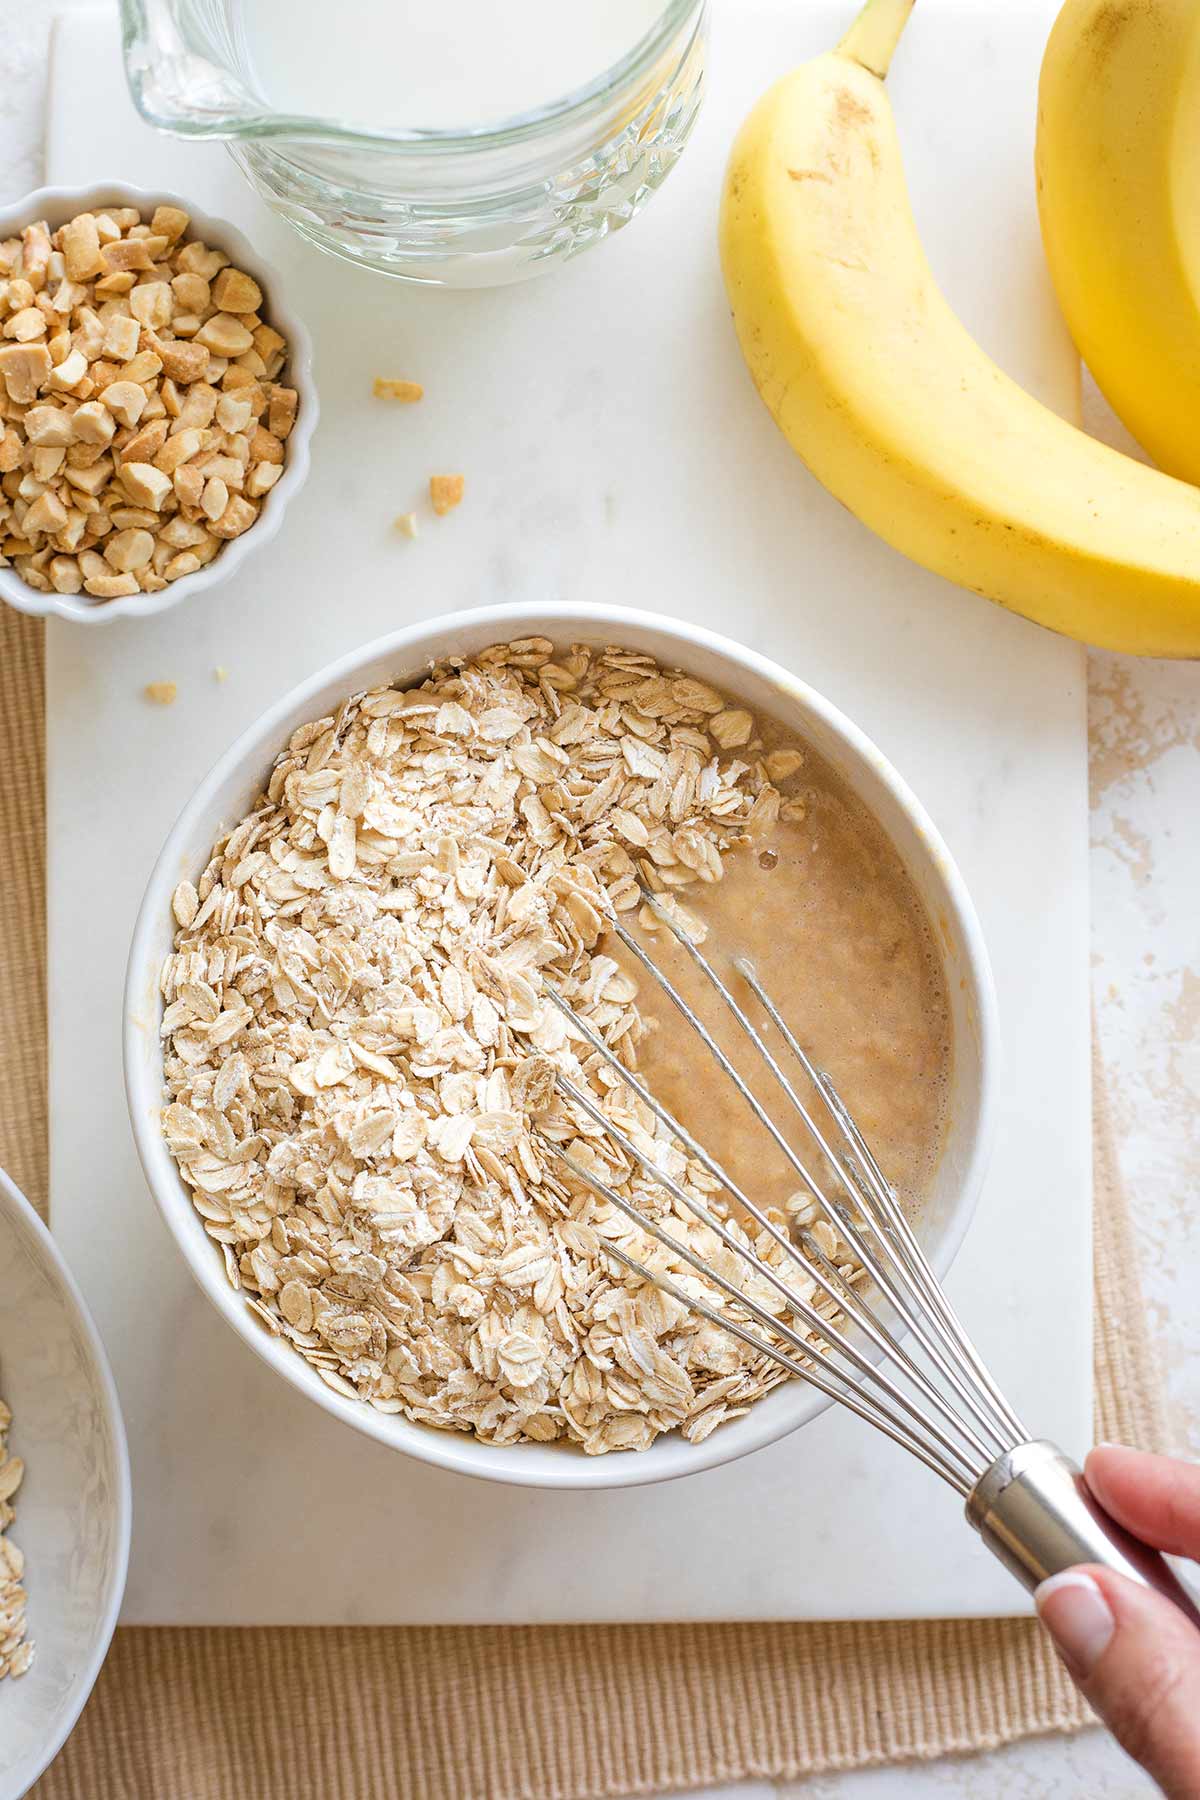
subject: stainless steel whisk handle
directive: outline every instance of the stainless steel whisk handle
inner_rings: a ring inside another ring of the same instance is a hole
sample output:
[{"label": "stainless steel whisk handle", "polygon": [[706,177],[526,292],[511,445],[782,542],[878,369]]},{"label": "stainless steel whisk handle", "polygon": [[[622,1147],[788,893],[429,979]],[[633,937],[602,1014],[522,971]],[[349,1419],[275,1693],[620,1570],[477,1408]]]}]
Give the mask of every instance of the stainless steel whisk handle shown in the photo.
[{"label": "stainless steel whisk handle", "polygon": [[1092,1497],[1081,1470],[1051,1442],[1040,1440],[1024,1443],[1001,1457],[987,1470],[966,1499],[966,1515],[993,1553],[1031,1592],[1046,1578],[1078,1564],[1098,1564],[1153,1588],[1172,1601],[1200,1629],[1198,1608],[1162,1556],[1114,1522]]}]

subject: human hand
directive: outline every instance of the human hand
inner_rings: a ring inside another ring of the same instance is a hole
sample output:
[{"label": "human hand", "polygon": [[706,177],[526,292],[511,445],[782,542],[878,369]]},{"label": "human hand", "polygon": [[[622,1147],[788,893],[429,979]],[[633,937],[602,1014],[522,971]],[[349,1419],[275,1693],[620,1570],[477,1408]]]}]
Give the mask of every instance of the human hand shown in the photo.
[{"label": "human hand", "polygon": [[[1200,1793],[1200,1632],[1162,1595],[1100,1566],[1087,1565],[1054,1576],[1039,1585],[1035,1597],[1039,1614],[1076,1684],[1127,1752],[1144,1767],[1171,1800],[1196,1800]],[[1200,1560],[1200,1467],[1106,1444],[1092,1451],[1084,1467],[1088,1486],[1100,1505],[1139,1539],[1159,1550]]]}]

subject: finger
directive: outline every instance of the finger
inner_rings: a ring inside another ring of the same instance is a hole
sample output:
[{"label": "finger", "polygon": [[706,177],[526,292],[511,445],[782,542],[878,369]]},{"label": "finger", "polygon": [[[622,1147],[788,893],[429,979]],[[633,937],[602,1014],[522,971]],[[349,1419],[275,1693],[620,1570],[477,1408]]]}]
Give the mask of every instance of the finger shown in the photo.
[{"label": "finger", "polygon": [[1141,1540],[1168,1553],[1200,1559],[1200,1466],[1113,1445],[1100,1445],[1091,1452],[1084,1465],[1089,1490],[1109,1514]]},{"label": "finger", "polygon": [[1096,1565],[1069,1570],[1042,1583],[1035,1596],[1039,1614],[1083,1693],[1125,1749],[1156,1780],[1170,1800],[1194,1800],[1200,1793],[1200,1635],[1168,1600],[1152,1590]]}]

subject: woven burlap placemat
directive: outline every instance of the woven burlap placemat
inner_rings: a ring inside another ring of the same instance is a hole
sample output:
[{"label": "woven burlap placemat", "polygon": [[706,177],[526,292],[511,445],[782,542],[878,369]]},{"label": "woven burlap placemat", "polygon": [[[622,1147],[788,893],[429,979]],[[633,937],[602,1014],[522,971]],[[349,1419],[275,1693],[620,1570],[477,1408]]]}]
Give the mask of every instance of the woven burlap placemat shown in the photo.
[{"label": "woven burlap placemat", "polygon": [[[1031,1620],[952,1621],[902,1623],[696,1625],[563,1628],[121,1629],[81,1722],[53,1768],[32,1791],[41,1800],[392,1800],[573,1800],[652,1793],[754,1777],[780,1778],[992,1747],[1031,1734],[1079,1729],[1090,1718]],[[0,1162],[43,1209],[47,1198],[42,648],[41,627],[0,607]],[[1130,1213],[1117,1180],[1098,1080],[1096,1158],[1096,1406],[1098,1436],[1165,1448],[1168,1426],[1141,1302]]]}]

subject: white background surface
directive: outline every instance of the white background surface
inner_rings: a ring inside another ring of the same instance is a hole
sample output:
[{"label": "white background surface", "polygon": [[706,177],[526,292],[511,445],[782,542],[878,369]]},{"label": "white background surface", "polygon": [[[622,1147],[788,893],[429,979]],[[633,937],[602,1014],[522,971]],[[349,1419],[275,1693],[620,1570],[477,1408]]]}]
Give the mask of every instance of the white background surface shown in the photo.
[{"label": "white background surface", "polygon": [[[1200,967],[1194,897],[1200,886],[1200,840],[1192,827],[1200,757],[1200,668],[1092,655],[1089,660],[1092,788],[1093,995],[1120,1128],[1121,1159],[1142,1233],[1143,1267],[1151,1315],[1167,1360],[1170,1390],[1178,1410],[1181,1445],[1200,1446],[1200,1328],[1193,1296],[1200,1290],[1200,1238],[1193,1200],[1199,1169],[1194,1121],[1200,1093]],[[995,1755],[927,1766],[823,1778],[786,1790],[755,1783],[737,1791],[740,1800],[790,1793],[797,1800],[887,1800],[902,1793],[969,1800],[1041,1800],[1042,1796],[1087,1795],[1099,1800],[1133,1800],[1149,1787],[1099,1732],[1075,1740],[1026,1743]],[[41,141],[46,45],[51,9],[39,0],[0,0],[0,156],[6,196],[34,187],[42,177]],[[987,80],[983,58],[971,76]],[[1044,7],[1047,30],[1054,6]],[[1107,429],[1097,413],[1089,422]]]},{"label": "white background surface", "polygon": [[[900,1452],[836,1410],[776,1446],[680,1485],[569,1495],[467,1483],[352,1435],[250,1358],[200,1296],[146,1200],[109,1051],[131,921],[166,829],[203,771],[246,722],[302,675],[403,620],[494,598],[626,599],[735,633],[834,697],[895,759],[934,815],[975,896],[996,971],[1003,1045],[995,1158],[951,1287],[1018,1410],[1038,1433],[1080,1446],[1090,1433],[1090,1156],[1084,655],[1078,646],[965,596],[888,551],[800,469],[756,397],[729,329],[714,247],[713,212],[732,131],[775,69],[817,49],[840,28],[841,0],[740,0],[718,7],[712,87],[688,155],[641,221],[571,267],[517,288],[459,294],[408,289],[320,257],[261,209],[220,147],[163,140],[136,121],[122,85],[115,29],[74,22],[57,36],[47,169],[55,181],[146,175],[246,224],[311,325],[322,408],[309,485],[266,550],[220,588],[159,618],[88,630],[53,622],[47,638],[52,1224],[94,1305],[117,1372],[130,1435],[139,1516],[124,1617],[142,1623],[425,1622],[900,1616],[1022,1611],[1026,1599],[962,1523],[956,1498]],[[980,329],[1005,347],[1015,369],[1063,407],[1077,403],[1077,368],[1051,300],[1019,184],[1031,156],[1004,104],[1041,41],[1028,6],[1017,8],[990,66],[991,104],[959,94],[959,130],[972,121],[988,171],[980,195],[947,158],[953,131],[934,73],[970,53],[970,25],[951,0],[925,0],[899,99],[925,120],[913,175],[940,254]],[[390,527],[400,499],[444,466],[468,470],[467,503],[410,544]],[[373,373],[416,371],[427,387],[420,407],[388,408],[369,396]],[[974,199],[1009,245],[1002,267],[989,265],[987,232],[956,221]],[[179,681],[175,706],[147,706],[139,690],[148,674]],[[265,1550],[248,1518],[290,1520]],[[955,207],[930,208],[953,170]],[[105,868],[103,883],[80,883],[79,869]],[[348,1496],[366,1496],[347,1533]],[[108,1229],[98,1231],[98,1170]]]}]

